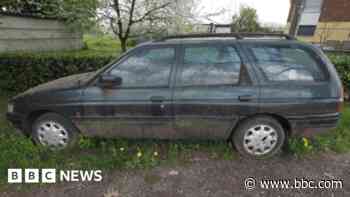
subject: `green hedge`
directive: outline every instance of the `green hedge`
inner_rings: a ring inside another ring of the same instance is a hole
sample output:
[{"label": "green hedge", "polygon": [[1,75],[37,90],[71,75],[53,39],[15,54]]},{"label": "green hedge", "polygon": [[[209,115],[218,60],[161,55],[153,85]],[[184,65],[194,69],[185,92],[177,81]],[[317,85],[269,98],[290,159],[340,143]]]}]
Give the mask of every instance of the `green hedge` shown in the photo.
[{"label": "green hedge", "polygon": [[335,66],[340,76],[345,87],[348,89],[350,88],[350,55],[334,55],[330,54],[329,57]]},{"label": "green hedge", "polygon": [[97,69],[105,65],[116,57],[105,55],[107,56],[96,55],[89,53],[85,54],[73,53],[66,52],[68,53],[39,53],[34,55],[28,54],[6,54],[0,55],[0,91],[11,92],[20,92],[37,85],[54,79],[73,74],[96,70]]},{"label": "green hedge", "polygon": [[[66,52],[62,53],[38,53],[33,55],[28,53],[17,54],[4,54],[0,55],[0,91],[13,92],[20,92],[42,83],[68,75],[90,71],[95,70],[105,65],[113,59],[116,58],[109,54],[105,55],[90,53]],[[345,86],[350,87],[350,56],[340,55],[329,55],[332,62],[335,64]]]}]

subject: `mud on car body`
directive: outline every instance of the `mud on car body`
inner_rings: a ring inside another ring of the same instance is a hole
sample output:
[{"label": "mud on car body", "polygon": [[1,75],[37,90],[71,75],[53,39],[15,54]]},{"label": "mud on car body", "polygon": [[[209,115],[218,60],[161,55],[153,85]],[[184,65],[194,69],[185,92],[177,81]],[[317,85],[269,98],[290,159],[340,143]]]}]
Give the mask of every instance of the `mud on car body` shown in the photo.
[{"label": "mud on car body", "polygon": [[257,158],[272,156],[279,152],[286,139],[292,135],[313,135],[336,127],[343,99],[341,83],[334,67],[322,52],[310,45],[299,42],[288,36],[276,34],[202,34],[168,37],[139,45],[98,71],[62,78],[33,88],[15,97],[9,102],[8,119],[25,134],[32,137],[39,144],[55,148],[66,148],[74,144],[78,134],[89,136],[135,138],[186,139],[229,139],[233,141],[236,148],[242,155]]}]

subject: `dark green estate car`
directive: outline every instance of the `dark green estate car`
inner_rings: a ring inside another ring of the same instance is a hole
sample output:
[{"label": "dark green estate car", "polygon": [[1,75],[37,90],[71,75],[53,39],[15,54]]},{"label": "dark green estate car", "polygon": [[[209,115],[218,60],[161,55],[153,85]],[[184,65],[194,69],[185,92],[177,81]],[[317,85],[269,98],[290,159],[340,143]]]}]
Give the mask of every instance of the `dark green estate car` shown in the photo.
[{"label": "dark green estate car", "polygon": [[132,138],[189,139],[229,139],[233,141],[236,148],[243,155],[258,158],[271,156],[279,152],[286,139],[292,135],[313,135],[336,127],[343,100],[342,85],[334,67],[321,51],[308,44],[302,43],[286,35],[272,34],[204,34],[167,37],[140,45],[130,50],[118,59],[98,71],[66,77],[35,87],[13,98],[9,104],[7,116],[10,121],[38,143],[45,146],[62,149],[74,144],[78,134],[89,136]]}]

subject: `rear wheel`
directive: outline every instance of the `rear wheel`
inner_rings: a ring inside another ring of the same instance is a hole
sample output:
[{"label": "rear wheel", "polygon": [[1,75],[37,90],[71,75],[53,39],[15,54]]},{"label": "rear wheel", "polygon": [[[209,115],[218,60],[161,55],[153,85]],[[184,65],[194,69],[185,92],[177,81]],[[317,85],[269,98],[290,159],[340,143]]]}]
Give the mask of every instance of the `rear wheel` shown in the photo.
[{"label": "rear wheel", "polygon": [[262,116],[247,120],[240,124],[234,133],[233,137],[233,141],[234,145],[240,154],[247,157],[259,159],[263,158],[267,158],[275,155],[280,152],[284,143],[285,139],[285,132],[283,128],[279,122],[272,118],[267,116]]},{"label": "rear wheel", "polygon": [[71,147],[76,143],[77,137],[77,131],[70,121],[67,120],[61,116],[57,114],[53,113],[46,113],[38,118],[34,123],[32,127],[32,137],[36,143],[49,148],[55,150],[65,149]]}]

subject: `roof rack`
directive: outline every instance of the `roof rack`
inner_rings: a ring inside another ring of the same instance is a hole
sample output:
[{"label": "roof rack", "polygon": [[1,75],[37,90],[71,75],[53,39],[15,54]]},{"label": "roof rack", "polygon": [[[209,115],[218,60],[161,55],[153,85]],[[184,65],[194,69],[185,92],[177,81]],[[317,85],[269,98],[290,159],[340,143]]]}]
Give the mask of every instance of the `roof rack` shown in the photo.
[{"label": "roof rack", "polygon": [[288,40],[295,40],[295,37],[292,36],[287,34],[279,33],[239,33],[244,39],[244,37],[248,38],[263,37],[277,37],[284,38]]},{"label": "roof rack", "polygon": [[192,38],[234,38],[239,39],[261,37],[279,37],[284,38],[288,40],[294,40],[296,39],[292,36],[286,34],[270,33],[202,33],[198,34],[188,34],[178,35],[174,35],[163,37],[155,41],[157,42],[173,39]]}]

